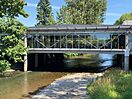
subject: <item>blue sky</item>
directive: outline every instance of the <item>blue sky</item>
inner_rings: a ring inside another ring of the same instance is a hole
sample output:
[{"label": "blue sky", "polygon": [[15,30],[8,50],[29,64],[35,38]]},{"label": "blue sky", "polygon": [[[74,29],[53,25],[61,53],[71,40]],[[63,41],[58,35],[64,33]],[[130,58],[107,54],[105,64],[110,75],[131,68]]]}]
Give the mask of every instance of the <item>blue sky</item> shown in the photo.
[{"label": "blue sky", "polygon": [[[118,19],[119,19],[120,16],[125,13],[132,12],[132,0],[108,0],[107,9],[104,23],[102,24],[112,24]],[[38,0],[25,0],[26,3],[27,1],[27,6],[24,7],[25,11],[30,15],[28,18],[24,18],[21,16],[18,18],[24,25],[29,26],[33,26],[37,23],[36,18],[37,13],[36,9],[37,3],[40,1]],[[55,18],[56,16],[56,11],[59,11],[60,7],[65,4],[64,0],[50,0],[54,16]]]}]

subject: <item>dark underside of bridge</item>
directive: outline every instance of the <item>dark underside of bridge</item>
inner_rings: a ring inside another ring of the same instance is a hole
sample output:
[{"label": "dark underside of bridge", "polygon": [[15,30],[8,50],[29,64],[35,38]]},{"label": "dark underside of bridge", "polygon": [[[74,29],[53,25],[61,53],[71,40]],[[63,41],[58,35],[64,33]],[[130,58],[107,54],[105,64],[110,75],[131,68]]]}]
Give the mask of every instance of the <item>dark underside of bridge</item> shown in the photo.
[{"label": "dark underside of bridge", "polygon": [[[117,55],[116,59],[115,60],[117,61],[114,61],[112,66],[108,67],[110,66],[97,66],[97,64],[100,64],[98,62],[93,64],[90,66],[84,66],[80,63],[78,66],[74,66],[73,64],[73,66],[70,64],[66,64],[65,61],[66,59],[64,58],[64,54],[58,53],[60,54],[56,53],[48,54],[42,53],[40,54],[39,52],[38,57],[37,66],[34,65],[36,65],[35,61],[36,63],[35,58],[35,54],[28,54],[28,71],[36,71],[51,72],[101,72],[111,67],[116,67],[123,68],[121,61],[122,61],[123,57],[123,55]],[[19,64],[19,68],[16,69],[23,70],[23,66]],[[80,59],[76,60],[76,61],[80,62],[84,60],[85,59]],[[130,62],[130,70],[132,67],[132,63]],[[131,62],[132,57],[130,54],[130,60]],[[69,60],[71,60],[70,58]]]},{"label": "dark underside of bridge", "polygon": [[[101,72],[109,68],[114,67],[119,68],[123,68],[123,64],[124,65],[122,62],[124,58],[124,55],[119,54],[114,56],[113,59],[113,63],[112,61],[113,65],[111,66],[98,66],[99,63],[97,61],[96,63],[83,66],[83,64],[81,62],[85,61],[85,59],[76,59],[76,62],[78,62],[77,66],[70,64],[65,63],[66,59],[67,60],[65,57],[64,59],[64,54],[58,53],[47,54],[45,53],[39,53],[38,56],[38,62],[37,60],[38,66],[35,66],[36,63],[35,58],[35,54],[31,53],[33,54],[28,54],[28,71],[34,71],[51,72]],[[19,70],[23,71],[23,63],[16,63],[18,64],[13,64],[13,65],[12,69]],[[132,69],[132,55],[130,55],[129,62],[130,60],[129,67],[131,71]],[[69,60],[67,61],[72,61],[72,59],[67,59]]]},{"label": "dark underside of bridge", "polygon": [[[106,69],[106,67],[92,66],[94,67],[90,66],[83,66],[82,64],[77,66],[69,64],[66,64],[65,62],[66,58],[65,60],[64,55],[59,53],[60,54],[55,53],[57,54],[48,54],[40,53],[42,54],[38,54],[38,66],[35,66],[36,62],[35,64],[35,54],[29,54],[28,57],[29,61],[28,59],[28,70],[34,71],[38,71],[53,72],[98,72],[102,71]],[[81,59],[79,59],[80,61],[81,63]],[[68,59],[71,60],[73,59]]]}]

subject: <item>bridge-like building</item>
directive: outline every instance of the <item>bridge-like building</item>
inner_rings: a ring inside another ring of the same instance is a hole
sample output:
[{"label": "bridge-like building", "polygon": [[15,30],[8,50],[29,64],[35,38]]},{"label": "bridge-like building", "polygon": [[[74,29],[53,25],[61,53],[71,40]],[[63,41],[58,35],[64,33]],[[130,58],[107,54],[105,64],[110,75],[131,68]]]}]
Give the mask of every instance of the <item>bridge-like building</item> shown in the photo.
[{"label": "bridge-like building", "polygon": [[27,71],[27,54],[30,53],[35,53],[36,60],[37,58],[37,54],[40,53],[79,53],[102,54],[106,53],[107,54],[124,54],[124,69],[127,70],[129,69],[129,55],[132,54],[131,48],[132,46],[132,26],[130,25],[122,25],[118,26],[110,25],[52,25],[50,26],[36,27],[32,27],[28,28],[27,37],[26,35],[25,42],[25,46],[28,47],[28,52],[25,56],[24,71]]}]

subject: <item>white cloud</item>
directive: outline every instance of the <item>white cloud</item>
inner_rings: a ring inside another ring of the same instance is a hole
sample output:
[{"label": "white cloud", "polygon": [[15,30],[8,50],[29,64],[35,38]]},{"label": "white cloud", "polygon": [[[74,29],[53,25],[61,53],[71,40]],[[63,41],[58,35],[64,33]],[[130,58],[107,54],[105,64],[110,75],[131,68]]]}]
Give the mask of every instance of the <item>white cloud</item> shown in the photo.
[{"label": "white cloud", "polygon": [[122,15],[118,13],[106,13],[106,16],[118,16],[118,17]]}]

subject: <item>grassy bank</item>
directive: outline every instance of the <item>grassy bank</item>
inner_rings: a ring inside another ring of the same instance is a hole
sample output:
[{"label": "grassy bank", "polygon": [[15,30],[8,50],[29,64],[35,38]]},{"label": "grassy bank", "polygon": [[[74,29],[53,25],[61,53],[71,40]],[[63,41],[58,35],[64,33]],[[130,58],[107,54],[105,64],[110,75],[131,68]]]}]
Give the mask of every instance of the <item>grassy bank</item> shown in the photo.
[{"label": "grassy bank", "polygon": [[81,56],[90,57],[88,58],[96,56],[95,54],[84,54],[72,53],[65,53],[64,56],[66,58],[70,58],[75,57],[73,58],[80,56]]},{"label": "grassy bank", "polygon": [[91,99],[132,99],[132,72],[126,72],[122,70],[116,69],[111,69],[107,71],[106,72],[103,77],[99,78],[94,82],[89,85],[87,90],[91,97]]}]

